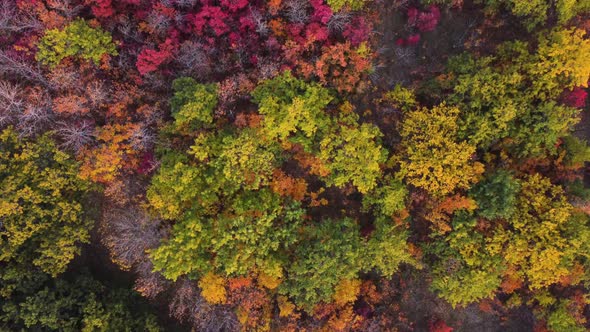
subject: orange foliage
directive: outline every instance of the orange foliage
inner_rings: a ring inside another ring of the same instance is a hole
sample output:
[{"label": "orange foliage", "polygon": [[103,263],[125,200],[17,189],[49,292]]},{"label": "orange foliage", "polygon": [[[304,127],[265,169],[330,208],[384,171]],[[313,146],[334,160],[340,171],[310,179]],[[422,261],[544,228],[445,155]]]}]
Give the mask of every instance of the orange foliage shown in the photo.
[{"label": "orange foliage", "polygon": [[328,203],[327,199],[323,198],[319,198],[319,194],[320,196],[325,190],[326,189],[322,188],[317,192],[312,192],[309,194],[311,199],[310,206],[313,207],[324,206],[328,204]]},{"label": "orange foliage", "polygon": [[[371,62],[369,58],[357,50],[352,48],[351,44],[347,42],[337,44],[324,48],[321,56],[316,62],[314,66],[314,72],[323,84],[331,84],[340,92],[354,92],[361,82],[363,73],[366,73],[371,67]],[[309,70],[303,67],[303,74],[309,74]]]},{"label": "orange foliage", "polygon": [[87,99],[84,97],[70,94],[72,95],[69,95],[58,97],[53,100],[53,108],[56,113],[70,115],[82,115],[86,114],[90,111],[87,106]]},{"label": "orange foliage", "polygon": [[307,190],[307,184],[305,180],[300,178],[299,179],[291,177],[286,174],[277,168],[273,173],[273,177],[272,181],[270,185],[272,191],[282,196],[292,197],[295,200],[299,201],[303,200]]},{"label": "orange foliage", "polygon": [[248,277],[239,277],[235,278],[232,278],[228,280],[228,286],[230,291],[233,291],[242,288],[246,287],[250,287],[252,284],[252,279]]},{"label": "orange foliage", "polygon": [[268,7],[270,14],[275,15],[278,13],[282,4],[282,0],[269,0],[267,4],[268,4]]},{"label": "orange foliage", "polygon": [[370,304],[376,304],[383,300],[381,293],[377,291],[377,289],[375,285],[372,281],[368,280],[362,283],[360,293],[366,301]]},{"label": "orange foliage", "polygon": [[129,116],[127,108],[133,105],[135,101],[141,97],[140,93],[137,87],[133,85],[125,83],[115,83],[113,88],[114,94],[114,103],[110,106],[106,115],[118,118],[128,118]]},{"label": "orange foliage", "polygon": [[294,158],[303,168],[308,169],[310,174],[319,176],[324,177],[330,174],[330,171],[323,163],[319,158],[311,154],[304,152],[302,149],[294,148],[295,152]]},{"label": "orange foliage", "polygon": [[334,315],[332,315],[328,321],[327,325],[321,330],[326,331],[346,331],[355,327],[355,324],[358,324],[362,319],[360,316],[356,315],[353,311],[352,305],[350,305],[340,310]]},{"label": "orange foliage", "polygon": [[[228,304],[237,305],[237,316],[244,330],[267,330],[270,323],[271,315],[271,302],[266,292],[263,290],[252,286],[251,279],[249,286],[244,286],[244,281],[249,278],[236,278],[238,279],[243,279],[237,283],[242,287],[235,288],[228,293]],[[230,288],[232,287],[230,283]]]},{"label": "orange foliage", "polygon": [[280,19],[274,19],[269,22],[269,26],[273,33],[275,35],[278,37],[282,37],[286,35],[285,26],[284,22]]},{"label": "orange foliage", "polygon": [[263,118],[263,116],[259,114],[250,114],[240,113],[236,116],[235,120],[234,125],[239,128],[249,127],[252,128],[258,128]]},{"label": "orange foliage", "polygon": [[504,293],[510,294],[521,287],[523,283],[521,278],[518,276],[517,271],[513,268],[515,267],[509,267],[505,274],[504,278],[500,286]]},{"label": "orange foliage", "polygon": [[437,204],[425,218],[432,223],[435,230],[443,234],[451,231],[451,227],[449,224],[452,214],[458,210],[463,209],[471,211],[478,207],[477,206],[474,200],[470,198],[456,194],[446,198]]},{"label": "orange foliage", "polygon": [[114,181],[122,172],[136,169],[139,163],[138,156],[139,151],[133,147],[133,135],[139,128],[138,124],[129,123],[124,125],[118,124],[108,125],[98,129],[96,137],[101,144],[94,148],[88,149],[84,149],[80,152],[79,156],[83,161],[80,171],[80,176],[84,179],[90,180],[94,182],[106,184]]},{"label": "orange foliage", "polygon": [[59,15],[57,10],[50,10],[40,1],[20,1],[16,3],[19,5],[19,9],[31,13],[35,13],[46,29],[62,28],[67,22],[63,16]]},{"label": "orange foliage", "polygon": [[566,286],[578,284],[581,280],[584,275],[585,271],[583,265],[580,264],[576,262],[571,270],[569,274],[561,278],[560,283],[561,285]]}]

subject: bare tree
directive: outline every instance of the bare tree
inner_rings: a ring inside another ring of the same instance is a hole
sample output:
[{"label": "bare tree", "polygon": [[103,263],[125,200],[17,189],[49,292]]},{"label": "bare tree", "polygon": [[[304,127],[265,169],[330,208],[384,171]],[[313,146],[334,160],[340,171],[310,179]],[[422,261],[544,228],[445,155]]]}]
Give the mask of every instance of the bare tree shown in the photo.
[{"label": "bare tree", "polygon": [[333,14],[330,18],[327,25],[328,29],[332,32],[341,32],[345,30],[346,25],[350,23],[352,16],[350,12],[342,10]]},{"label": "bare tree", "polygon": [[75,68],[71,67],[58,66],[52,70],[48,77],[52,90],[72,92],[73,91],[80,91],[81,89],[80,81],[81,81],[79,73]]},{"label": "bare tree", "polygon": [[305,0],[289,0],[286,4],[286,12],[285,14],[288,20],[293,23],[305,23],[308,19],[308,2]]},{"label": "bare tree", "polygon": [[105,84],[101,81],[97,80],[89,83],[86,87],[86,94],[90,102],[93,107],[99,107],[109,102],[110,100],[111,92],[109,88],[105,87]]},{"label": "bare tree", "polygon": [[184,277],[176,281],[173,292],[174,292],[169,305],[170,315],[180,321],[183,322],[189,321],[194,322],[199,320],[198,318],[211,311],[211,306],[201,297],[195,282]]},{"label": "bare tree", "polygon": [[194,7],[198,2],[198,0],[176,0],[176,6],[183,9],[188,9]]},{"label": "bare tree", "polygon": [[230,307],[224,306],[217,306],[207,315],[207,319],[197,326],[196,327],[203,331],[210,332],[227,332],[240,331],[240,325],[236,316],[235,312]]},{"label": "bare tree", "polygon": [[57,11],[62,15],[70,19],[76,17],[83,8],[82,4],[73,5],[71,0],[47,0],[47,3],[50,8]]},{"label": "bare tree", "polygon": [[94,127],[91,122],[87,121],[81,121],[74,124],[61,121],[57,123],[58,127],[56,130],[56,134],[60,137],[62,143],[60,144],[62,148],[68,149],[77,152],[82,148],[88,145],[93,142],[94,138]]},{"label": "bare tree", "polygon": [[138,264],[133,269],[136,275],[136,277],[134,289],[140,293],[145,297],[153,299],[159,294],[166,290],[169,286],[169,282],[158,272],[153,272],[153,265],[150,259],[147,257]]},{"label": "bare tree", "polygon": [[15,6],[15,1],[0,1],[0,31],[15,32],[20,32],[26,30],[42,30],[43,26],[39,20],[30,12],[19,12]]},{"label": "bare tree", "polygon": [[212,64],[207,54],[201,49],[203,48],[200,43],[192,41],[185,41],[180,47],[178,55],[175,59],[177,63],[183,67],[186,74],[200,78],[206,78],[210,73]]},{"label": "bare tree", "polygon": [[255,10],[250,7],[251,16],[255,24],[256,28],[256,32],[262,36],[264,36],[268,35],[269,31],[267,20],[264,15],[259,12],[259,11]]},{"label": "bare tree", "polygon": [[51,99],[47,91],[37,87],[38,88],[28,89],[25,98],[24,108],[16,114],[16,128],[21,136],[34,136],[48,129],[53,119],[53,114],[51,110]]},{"label": "bare tree", "polygon": [[170,27],[172,22],[170,18],[163,14],[158,12],[152,11],[147,18],[147,22],[151,29],[161,36],[165,35]]},{"label": "bare tree", "polygon": [[280,67],[278,63],[269,59],[263,59],[261,60],[260,60],[257,66],[261,77],[263,79],[269,79],[275,77],[279,72]]},{"label": "bare tree", "polygon": [[135,150],[146,150],[154,146],[156,140],[156,136],[154,132],[148,128],[143,125],[133,132],[131,136],[131,144]]},{"label": "bare tree", "polygon": [[15,56],[10,55],[4,50],[0,50],[0,73],[6,75],[12,75],[16,78],[24,79],[29,81],[38,83],[46,87],[50,87],[50,85],[43,75],[39,69],[30,64],[26,61]]},{"label": "bare tree", "polygon": [[0,127],[3,127],[12,122],[17,114],[22,111],[24,104],[22,100],[19,95],[19,87],[9,82],[0,80]]},{"label": "bare tree", "polygon": [[103,230],[106,234],[105,239],[105,244],[109,248],[114,260],[124,267],[130,268],[144,259],[146,254],[146,250],[157,246],[162,236],[159,229],[160,221],[152,218],[143,210],[138,207],[131,206],[126,208],[111,208],[103,213]]}]

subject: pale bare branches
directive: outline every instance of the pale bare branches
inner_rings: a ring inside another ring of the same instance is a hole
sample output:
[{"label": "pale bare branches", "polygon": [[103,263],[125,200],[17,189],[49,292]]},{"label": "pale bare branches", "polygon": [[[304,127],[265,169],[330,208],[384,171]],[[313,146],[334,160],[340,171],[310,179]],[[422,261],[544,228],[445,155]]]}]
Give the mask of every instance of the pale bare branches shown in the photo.
[{"label": "pale bare branches", "polygon": [[105,239],[107,247],[109,247],[113,260],[123,267],[130,268],[144,259],[146,255],[146,250],[157,246],[162,235],[159,229],[159,221],[148,216],[147,213],[138,207],[131,206],[126,208],[112,208],[105,212],[103,216],[106,234]]},{"label": "pale bare branches", "polygon": [[19,32],[27,30],[42,30],[43,27],[41,23],[35,16],[28,12],[22,12],[18,11],[15,5],[15,1],[0,1],[0,31],[11,32]]},{"label": "pale bare branches", "polygon": [[51,99],[48,93],[44,90],[40,88],[27,89],[24,109],[16,115],[16,128],[21,136],[34,136],[48,128],[51,123],[54,114],[51,111]]},{"label": "pale bare branches", "polygon": [[256,32],[262,36],[266,36],[269,32],[267,21],[263,14],[256,10],[254,10],[250,8],[251,17],[255,24],[256,28]]},{"label": "pale bare branches", "polygon": [[18,86],[6,81],[0,81],[0,127],[4,127],[12,122],[17,114],[21,112],[24,106],[23,100],[19,97],[19,88]]},{"label": "pale bare branches", "polygon": [[207,312],[210,310],[210,306],[200,295],[195,282],[183,277],[177,281],[175,286],[174,293],[170,302],[169,307],[170,315],[178,320],[183,322],[190,321],[192,322],[202,312]]},{"label": "pale bare branches", "polygon": [[156,140],[156,136],[153,131],[143,125],[133,132],[131,136],[131,144],[134,149],[139,150],[145,150],[149,149],[154,146]]},{"label": "pale bare branches", "polygon": [[350,22],[352,18],[352,17],[351,13],[343,10],[333,14],[328,22],[327,26],[330,31],[335,32],[342,32]]},{"label": "pale bare branches", "polygon": [[169,281],[163,277],[159,272],[153,272],[153,265],[147,256],[146,258],[139,263],[134,269],[136,276],[135,284],[134,289],[140,293],[145,297],[153,299],[159,294],[165,291],[169,285]]},{"label": "pale bare branches", "polygon": [[0,49],[0,73],[7,75],[12,75],[16,78],[18,78],[38,83],[46,87],[50,86],[49,84],[39,69],[30,64],[24,60],[17,57],[9,55],[6,51]]},{"label": "pale bare branches", "polygon": [[293,23],[306,23],[309,17],[308,12],[308,2],[304,0],[289,0],[286,4],[286,12],[285,14],[289,21]]},{"label": "pale bare branches", "polygon": [[111,92],[105,85],[102,81],[96,80],[91,82],[86,85],[86,95],[91,105],[96,108],[102,106],[110,101]]},{"label": "pale bare branches", "polygon": [[77,152],[82,148],[88,145],[93,142],[94,138],[93,131],[94,133],[94,127],[90,122],[86,121],[81,121],[74,124],[70,123],[62,122],[57,122],[58,128],[56,129],[56,133],[61,140],[60,146],[65,149],[68,149]]},{"label": "pale bare branches", "polygon": [[224,306],[215,306],[207,303],[201,296],[195,281],[184,278],[177,281],[174,290],[174,294],[169,306],[171,316],[181,321],[190,322],[197,331],[217,332],[224,331],[228,332],[233,331],[239,331],[239,323],[234,312],[230,307]]},{"label": "pale bare branches", "polygon": [[202,50],[203,48],[201,44],[191,41],[186,41],[181,46],[178,55],[175,60],[183,68],[183,72],[189,75],[198,78],[206,78],[211,72],[211,62],[206,53]]},{"label": "pale bare branches", "polygon": [[172,24],[172,20],[167,16],[161,13],[153,11],[147,16],[147,22],[151,29],[159,35],[161,36],[165,35]]},{"label": "pale bare branches", "polygon": [[50,8],[59,12],[61,15],[70,19],[78,15],[83,8],[84,7],[80,4],[74,6],[72,3],[72,0],[47,0],[47,3]]},{"label": "pale bare branches", "polygon": [[178,6],[180,8],[191,8],[195,6],[198,2],[198,0],[176,0],[176,6]]}]

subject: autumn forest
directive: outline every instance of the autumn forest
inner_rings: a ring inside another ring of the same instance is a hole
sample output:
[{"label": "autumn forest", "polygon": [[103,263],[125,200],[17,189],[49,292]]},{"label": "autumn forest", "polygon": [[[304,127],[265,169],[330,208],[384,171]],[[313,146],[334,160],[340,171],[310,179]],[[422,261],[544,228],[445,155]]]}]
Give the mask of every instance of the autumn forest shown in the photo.
[{"label": "autumn forest", "polygon": [[590,109],[587,102],[590,62],[590,0],[0,0],[0,331],[370,331],[451,331],[582,332],[590,330],[590,132]]}]

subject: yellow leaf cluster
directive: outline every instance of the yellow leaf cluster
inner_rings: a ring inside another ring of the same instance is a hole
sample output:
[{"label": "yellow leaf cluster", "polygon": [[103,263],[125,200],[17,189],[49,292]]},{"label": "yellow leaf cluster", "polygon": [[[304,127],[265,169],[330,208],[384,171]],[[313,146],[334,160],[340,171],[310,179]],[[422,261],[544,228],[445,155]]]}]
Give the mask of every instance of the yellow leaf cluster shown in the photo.
[{"label": "yellow leaf cluster", "polygon": [[198,284],[202,291],[201,294],[206,301],[212,304],[224,304],[227,300],[227,295],[225,285],[225,281],[222,277],[215,274],[211,272],[209,272],[201,278]]}]

